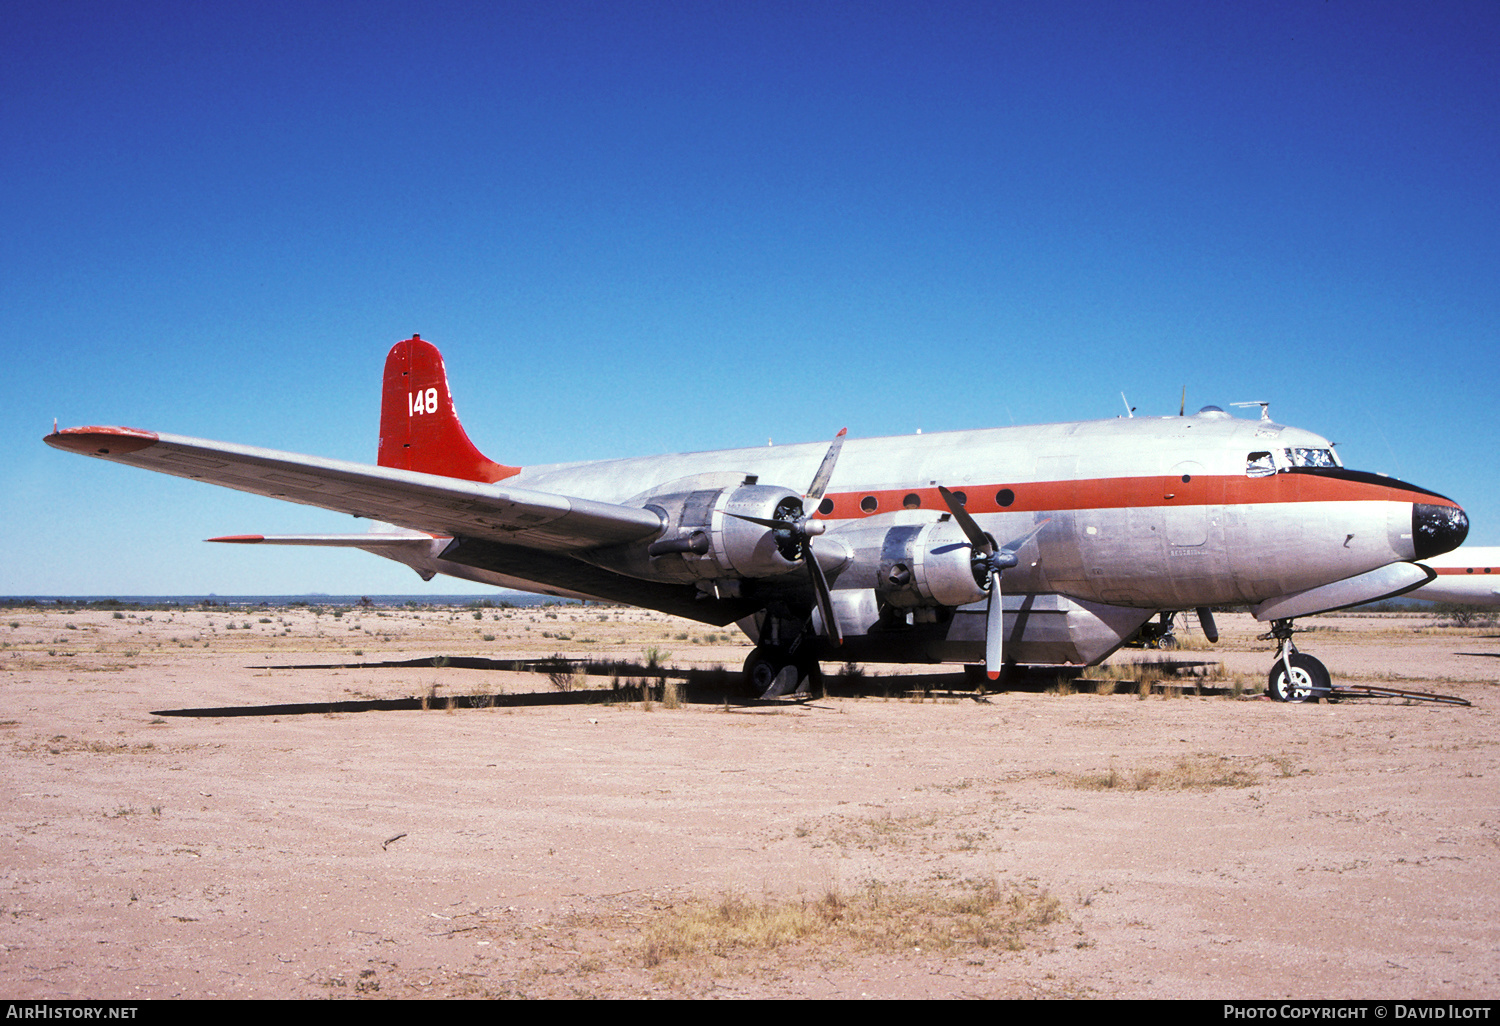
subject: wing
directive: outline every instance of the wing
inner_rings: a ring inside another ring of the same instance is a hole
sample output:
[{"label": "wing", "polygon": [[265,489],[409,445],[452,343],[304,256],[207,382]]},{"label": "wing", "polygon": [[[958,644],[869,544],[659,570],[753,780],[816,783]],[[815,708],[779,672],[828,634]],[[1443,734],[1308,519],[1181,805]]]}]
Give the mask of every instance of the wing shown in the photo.
[{"label": "wing", "polygon": [[659,534],[663,525],[657,512],[482,481],[467,480],[390,467],[368,465],[122,427],[89,426],[56,431],[44,440],[55,448],[247,492],[341,512],[426,533],[465,537],[533,549],[561,553],[644,540]]}]

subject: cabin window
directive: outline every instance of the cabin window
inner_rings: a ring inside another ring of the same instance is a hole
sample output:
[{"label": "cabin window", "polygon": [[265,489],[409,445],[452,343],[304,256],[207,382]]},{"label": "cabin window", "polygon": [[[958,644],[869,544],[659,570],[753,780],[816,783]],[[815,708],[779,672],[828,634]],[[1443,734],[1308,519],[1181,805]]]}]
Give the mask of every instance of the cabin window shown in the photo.
[{"label": "cabin window", "polygon": [[878,507],[878,501],[875,496],[871,495],[864,496],[860,503],[860,507],[863,512],[867,514],[874,513]]},{"label": "cabin window", "polygon": [[1247,457],[1246,474],[1250,477],[1256,477],[1271,476],[1277,472],[1270,452],[1266,451],[1251,452]]},{"label": "cabin window", "polygon": [[1004,507],[1008,507],[1013,504],[1015,497],[1014,491],[1008,488],[1002,488],[996,494],[996,501],[999,506]]}]

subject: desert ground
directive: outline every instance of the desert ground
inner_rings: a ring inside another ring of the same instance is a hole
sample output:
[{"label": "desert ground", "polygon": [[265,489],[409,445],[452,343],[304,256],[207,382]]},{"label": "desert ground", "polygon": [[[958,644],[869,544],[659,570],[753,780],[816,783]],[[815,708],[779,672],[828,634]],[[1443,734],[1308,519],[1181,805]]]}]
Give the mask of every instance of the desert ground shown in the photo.
[{"label": "desert ground", "polygon": [[749,701],[715,683],[714,665],[737,670],[749,648],[739,633],[620,607],[9,608],[0,614],[0,845],[0,993],[9,998],[458,997],[977,997],[1493,999],[1500,995],[1500,629],[1423,614],[1348,614],[1309,618],[1298,646],[1326,661],[1336,682],[1439,692],[1468,699],[1468,707],[1367,699],[1287,706],[1260,697],[1272,650],[1248,615],[1221,614],[1222,641],[1166,652],[1125,651],[1088,673],[980,696],[943,667],[826,667],[828,687],[806,700]]}]

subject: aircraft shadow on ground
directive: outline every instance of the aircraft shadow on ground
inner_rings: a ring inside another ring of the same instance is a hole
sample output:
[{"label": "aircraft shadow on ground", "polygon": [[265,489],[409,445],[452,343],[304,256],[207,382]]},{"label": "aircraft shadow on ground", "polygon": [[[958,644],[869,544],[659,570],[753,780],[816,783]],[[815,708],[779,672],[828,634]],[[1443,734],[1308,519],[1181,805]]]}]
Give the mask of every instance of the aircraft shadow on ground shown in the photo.
[{"label": "aircraft shadow on ground", "polygon": [[[151,715],[178,717],[284,716],[364,712],[590,705],[678,701],[684,704],[717,705],[750,711],[828,696],[902,699],[919,696],[982,699],[985,691],[1039,692],[1056,689],[1094,690],[1084,668],[1008,671],[1002,682],[980,681],[965,671],[942,670],[873,675],[847,669],[823,675],[822,687],[812,687],[812,694],[764,700],[746,694],[738,671],[722,668],[684,669],[618,661],[574,661],[557,658],[518,660],[457,656],[375,662],[262,665],[251,668],[283,670],[414,669],[469,669],[533,673],[547,677],[549,689],[515,693],[438,694],[438,684],[426,694],[395,698],[156,710]],[[1150,663],[1142,678],[1185,677],[1184,685],[1213,663],[1166,659]],[[594,678],[607,678],[610,687],[590,686]],[[1131,687],[1133,682],[1112,682]]]}]

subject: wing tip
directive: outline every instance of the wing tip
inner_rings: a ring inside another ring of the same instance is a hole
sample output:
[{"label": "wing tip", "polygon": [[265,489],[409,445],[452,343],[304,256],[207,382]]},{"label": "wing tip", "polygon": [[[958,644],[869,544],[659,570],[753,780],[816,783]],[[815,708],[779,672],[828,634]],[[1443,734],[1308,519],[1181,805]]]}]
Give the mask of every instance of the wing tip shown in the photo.
[{"label": "wing tip", "polygon": [[110,456],[132,453],[149,447],[159,442],[159,435],[153,432],[128,427],[110,426],[81,426],[55,431],[44,437],[44,441],[55,448],[91,456]]},{"label": "wing tip", "polygon": [[265,539],[263,535],[237,535],[233,536],[224,536],[205,539],[209,542],[247,544],[262,543]]}]

